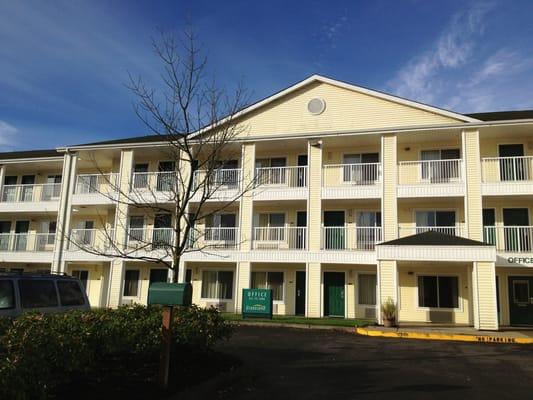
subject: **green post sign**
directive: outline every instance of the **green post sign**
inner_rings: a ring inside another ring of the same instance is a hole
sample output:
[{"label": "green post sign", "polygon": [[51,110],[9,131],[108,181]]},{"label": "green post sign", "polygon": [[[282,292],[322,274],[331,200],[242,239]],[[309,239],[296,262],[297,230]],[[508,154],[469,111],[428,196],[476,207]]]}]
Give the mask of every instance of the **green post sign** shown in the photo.
[{"label": "green post sign", "polygon": [[243,318],[250,317],[259,317],[272,319],[273,306],[272,293],[272,289],[243,289],[242,314]]}]

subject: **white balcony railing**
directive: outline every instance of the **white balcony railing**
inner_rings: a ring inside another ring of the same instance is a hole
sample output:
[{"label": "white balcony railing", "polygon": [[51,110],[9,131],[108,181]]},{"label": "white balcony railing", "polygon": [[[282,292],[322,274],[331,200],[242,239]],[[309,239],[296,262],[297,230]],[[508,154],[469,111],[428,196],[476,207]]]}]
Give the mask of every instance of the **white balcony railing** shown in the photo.
[{"label": "white balcony railing", "polygon": [[458,182],[462,180],[462,159],[449,159],[447,160],[429,160],[407,161],[401,161],[398,163],[399,175],[399,184],[438,184]]},{"label": "white balcony railing", "polygon": [[4,185],[2,188],[2,192],[0,197],[2,202],[33,202],[59,200],[61,188],[61,183],[46,183],[44,184],[31,184],[9,185]]},{"label": "white balcony railing", "polygon": [[357,227],[329,226],[327,227],[322,227],[321,244],[321,248],[324,250],[356,250],[371,251],[375,249],[375,244],[382,242],[382,231],[381,227]]},{"label": "white balcony railing", "polygon": [[173,228],[129,228],[128,232],[127,243],[128,247],[146,250],[153,250],[167,248],[172,245],[173,233]]},{"label": "white balcony railing", "polygon": [[53,233],[2,233],[0,236],[0,251],[7,252],[20,252],[43,251],[52,251],[54,246],[55,234]]},{"label": "white balcony railing", "polygon": [[381,181],[381,163],[358,163],[356,164],[332,164],[323,166],[323,182],[324,186],[351,185],[373,185]]},{"label": "white balcony railing", "polygon": [[269,185],[293,187],[307,187],[308,183],[308,171],[307,166],[291,166],[289,167],[272,167],[256,168],[255,177],[256,185]]},{"label": "white balcony railing", "polygon": [[218,169],[212,171],[210,179],[206,179],[206,170],[200,170],[194,171],[194,188],[197,188],[201,184],[207,186],[211,190],[216,191],[214,190],[236,189],[239,187],[241,180],[241,169]]},{"label": "white balcony railing", "polygon": [[239,231],[239,227],[205,227],[204,229],[194,232],[194,236],[197,239],[191,242],[191,248],[211,250],[212,249],[238,249],[240,241]]},{"label": "white balcony railing", "polygon": [[73,229],[69,238],[69,250],[83,250],[96,252],[100,251],[107,252],[112,248],[114,237],[114,230],[94,229]]},{"label": "white balcony railing", "polygon": [[533,226],[484,226],[484,242],[496,246],[496,250],[502,252],[516,252],[521,253],[533,251]]},{"label": "white balcony railing", "polygon": [[306,243],[307,227],[293,227],[285,226],[283,227],[254,227],[253,232],[253,249],[272,250],[302,250],[306,249]]},{"label": "white balcony railing", "polygon": [[521,157],[488,157],[482,159],[482,174],[484,182],[517,181],[526,181],[533,180],[533,156],[523,156]]},{"label": "white balcony railing", "polygon": [[141,191],[164,192],[169,192],[175,189],[177,181],[177,177],[175,171],[163,171],[161,172],[134,172],[133,174],[130,191]]},{"label": "white balcony railing", "polygon": [[429,231],[435,231],[444,234],[454,236],[463,236],[463,229],[458,226],[417,226],[413,227],[399,227],[399,237],[404,237]]},{"label": "white balcony railing", "polygon": [[80,194],[101,193],[106,194],[117,191],[119,183],[118,177],[118,173],[107,173],[105,174],[78,174],[76,178],[75,194]]}]

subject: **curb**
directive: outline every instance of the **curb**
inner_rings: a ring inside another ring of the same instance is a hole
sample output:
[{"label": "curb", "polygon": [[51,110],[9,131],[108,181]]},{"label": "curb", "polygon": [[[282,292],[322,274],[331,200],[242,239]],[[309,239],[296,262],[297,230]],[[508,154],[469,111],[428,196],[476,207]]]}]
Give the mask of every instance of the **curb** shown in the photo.
[{"label": "curb", "polygon": [[231,321],[232,325],[264,327],[281,328],[309,329],[324,330],[332,330],[343,331],[353,333],[354,327],[350,327],[330,325],[299,324],[268,322],[258,322],[236,321]]},{"label": "curb", "polygon": [[504,336],[478,335],[458,334],[436,333],[431,333],[411,331],[385,331],[362,328],[356,328],[355,333],[363,336],[407,339],[430,340],[453,341],[484,343],[517,344],[533,344],[533,338],[528,338]]}]

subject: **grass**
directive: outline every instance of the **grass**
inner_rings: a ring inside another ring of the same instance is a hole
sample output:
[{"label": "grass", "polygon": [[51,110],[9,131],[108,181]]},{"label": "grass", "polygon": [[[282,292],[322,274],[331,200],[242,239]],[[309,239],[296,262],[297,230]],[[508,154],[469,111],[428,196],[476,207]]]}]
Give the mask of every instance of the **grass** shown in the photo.
[{"label": "grass", "polygon": [[261,318],[243,318],[241,314],[229,313],[222,313],[223,318],[229,321],[233,321],[260,322],[288,324],[294,324],[317,325],[328,326],[351,327],[362,327],[370,325],[374,323],[374,320],[358,319],[350,319],[326,317],[324,318],[310,318],[295,316],[273,316],[273,319]]}]

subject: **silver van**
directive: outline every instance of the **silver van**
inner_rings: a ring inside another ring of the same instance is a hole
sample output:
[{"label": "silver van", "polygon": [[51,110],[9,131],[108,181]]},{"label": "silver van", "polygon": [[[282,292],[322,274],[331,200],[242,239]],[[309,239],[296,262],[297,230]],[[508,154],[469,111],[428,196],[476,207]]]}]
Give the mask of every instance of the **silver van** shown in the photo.
[{"label": "silver van", "polygon": [[10,272],[5,273],[0,273],[0,317],[16,317],[24,312],[31,311],[36,311],[44,313],[53,313],[79,309],[84,310],[90,310],[90,305],[86,293],[79,279],[66,275],[52,274],[16,273]]}]

